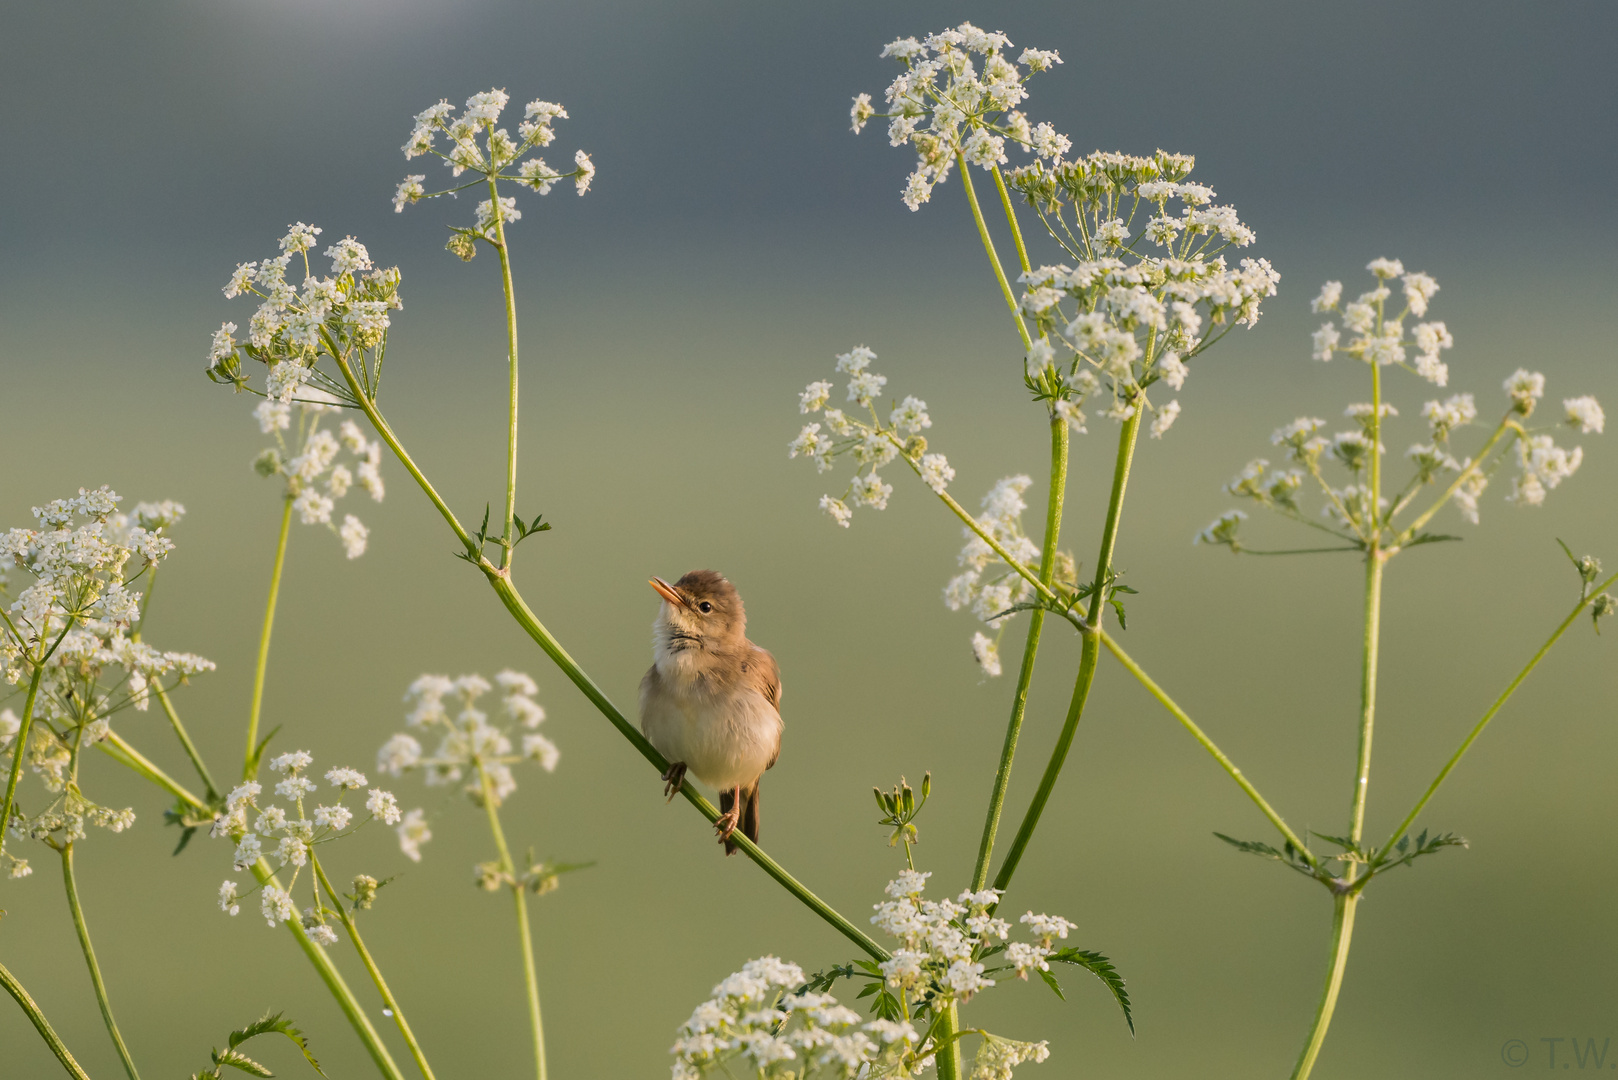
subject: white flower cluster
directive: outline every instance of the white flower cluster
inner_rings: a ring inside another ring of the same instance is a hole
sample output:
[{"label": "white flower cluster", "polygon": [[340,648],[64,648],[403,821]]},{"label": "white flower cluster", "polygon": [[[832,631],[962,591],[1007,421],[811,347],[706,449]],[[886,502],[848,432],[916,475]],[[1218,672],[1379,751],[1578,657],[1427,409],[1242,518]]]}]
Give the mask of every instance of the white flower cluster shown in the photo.
[{"label": "white flower cluster", "polygon": [[[509,180],[544,195],[558,182],[572,180],[580,197],[589,190],[596,168],[584,150],[575,151],[573,171],[561,173],[538,156],[520,160],[532,150],[554,142],[553,122],[569,116],[560,104],[536,100],[527,105],[515,139],[504,129],[496,126],[510,98],[504,90],[491,90],[470,96],[461,115],[445,100],[416,115],[412,133],[402,149],[407,159],[429,154],[441,158],[456,179],[469,171],[477,176],[443,191],[427,193],[424,174],[411,175],[398,185],[393,202],[395,213],[422,199],[451,194],[475,185],[497,185],[499,180]],[[497,243],[497,225],[513,223],[521,217],[513,198],[495,196],[478,204],[474,229],[457,231],[463,244],[450,247],[464,258],[471,258],[469,240],[474,237]],[[438,134],[446,136],[449,145],[441,151],[436,144]]]},{"label": "white flower cluster", "polygon": [[[345,384],[315,366],[322,354],[353,365],[368,352],[376,353],[378,364],[390,322],[389,312],[402,307],[398,294],[400,275],[397,268],[375,268],[365,246],[350,236],[324,250],[331,262],[331,275],[322,277],[312,271],[309,257],[322,230],[299,222],[280,241],[281,255],[239,265],[222,290],[227,299],[250,293],[262,301],[249,323],[248,342],[238,344],[236,323],[225,322],[212,338],[207,373],[212,380],[245,389],[249,382],[241,367],[242,355],[266,365],[265,397],[283,405],[298,400],[330,401],[327,395],[310,395],[319,386],[343,398],[348,392]],[[304,278],[296,288],[286,277],[294,257],[301,260]]]},{"label": "white flower cluster", "polygon": [[884,47],[880,56],[897,59],[905,69],[886,89],[887,112],[877,113],[868,93],[856,96],[851,110],[852,128],[857,134],[874,115],[889,118],[888,133],[891,146],[911,145],[919,158],[901,197],[912,212],[929,199],[934,186],[946,179],[957,160],[989,170],[1007,162],[1005,151],[1008,141],[1042,158],[1057,159],[1071,147],[1071,141],[1047,123],[1033,124],[1017,107],[1028,95],[1026,79],[1063,62],[1055,51],[1026,49],[1014,61],[1008,58],[1013,44],[1004,34],[984,31],[969,23],[921,38],[905,37]]},{"label": "white flower cluster", "polygon": [[713,988],[711,998],[698,1006],[681,1028],[671,1052],[675,1057],[672,1073],[675,1080],[691,1080],[711,1074],[733,1076],[732,1063],[750,1076],[799,1080],[850,1080],[910,1074],[918,1034],[908,1021],[865,1020],[830,994],[805,992],[806,976],[799,966],[768,955],[751,961]]},{"label": "white flower cluster", "polygon": [[[1030,599],[1033,587],[974,530],[963,526],[964,545],[957,559],[963,571],[949,581],[943,591],[944,602],[952,612],[966,608],[998,632],[992,639],[980,632],[974,633],[971,644],[974,658],[986,675],[993,677],[1002,674],[997,641],[1009,619],[1006,609]],[[982,500],[982,513],[975,518],[979,526],[1022,566],[1038,568],[1041,547],[1024,533],[1020,519],[1027,506],[1022,494],[1033,484],[1030,476],[1020,474],[1000,479]],[[1071,558],[1065,558],[1066,577],[1071,577]]]},{"label": "white flower cluster", "polygon": [[[1252,244],[1254,232],[1240,222],[1233,207],[1212,205],[1215,191],[1184,179],[1194,167],[1194,157],[1160,152],[1150,157],[1098,152],[1074,161],[1039,162],[1011,173],[1010,182],[1040,214],[1052,236],[1078,263],[1042,266],[1022,274],[1022,311],[1036,325],[1037,337],[1027,356],[1025,377],[1078,432],[1086,429],[1081,405],[1105,385],[1110,398],[1103,415],[1115,421],[1128,420],[1143,408],[1154,412],[1149,434],[1161,438],[1182,411],[1177,399],[1155,407],[1144,392],[1159,381],[1177,393],[1184,385],[1191,361],[1236,325],[1256,325],[1262,300],[1275,294],[1279,275],[1266,259],[1243,259],[1237,269],[1227,266],[1222,250]],[[1143,236],[1163,253],[1142,253],[1130,227],[1141,215],[1150,215]],[[1171,214],[1170,201],[1181,203],[1179,214]]]},{"label": "white flower cluster", "polygon": [[[292,431],[293,405],[267,398],[254,410],[262,433],[274,436],[277,445],[263,450],[253,464],[260,476],[281,476],[286,483],[286,495],[303,524],[327,526],[342,542],[348,559],[359,558],[368,546],[369,529],[353,514],[345,514],[340,527],[333,519],[336,503],[358,484],[378,503],[385,497],[385,486],[380,471],[382,447],[379,440],[368,440],[353,419],[343,419],[336,435],[321,426],[323,414],[338,410],[327,394],[315,388],[306,388],[297,405],[297,429]],[[339,455],[346,450],[352,461],[339,462]]]},{"label": "white flower cluster", "polygon": [[[1406,272],[1398,259],[1377,258],[1366,267],[1376,277],[1376,287],[1360,295],[1356,301],[1342,306],[1342,282],[1327,281],[1311,305],[1314,312],[1340,311],[1344,328],[1353,336],[1346,345],[1342,344],[1342,332],[1330,320],[1314,332],[1314,360],[1329,361],[1334,352],[1343,352],[1383,366],[1397,364],[1440,387],[1448,385],[1448,366],[1440,358],[1441,351],[1453,348],[1454,339],[1443,322],[1420,322],[1413,326],[1407,339],[1403,323],[1407,316],[1423,317],[1440,286],[1428,274]],[[1386,302],[1392,295],[1389,283],[1395,279],[1401,281],[1405,307],[1391,319],[1386,315]],[[1409,361],[1409,345],[1417,352],[1414,361]]]},{"label": "white flower cluster", "polygon": [[[235,841],[233,861],[236,871],[249,871],[262,859],[273,858],[281,869],[292,868],[292,879],[283,887],[265,884],[260,891],[260,911],[271,928],[300,916],[291,895],[304,868],[316,858],[314,848],[349,835],[373,819],[398,826],[403,815],[392,793],[371,787],[364,796],[363,817],[356,819],[357,809],[343,805],[346,795],[368,787],[366,775],[349,767],[330,768],[323,777],[338,793],[332,803],[307,806],[320,787],[308,774],[314,766],[312,754],[294,750],[271,759],[268,767],[281,776],[273,790],[290,808],[259,800],[264,788],[256,781],[246,781],[229,792],[224,811],[214,821],[209,835]],[[315,903],[304,911],[300,921],[313,941],[331,945],[337,941],[335,929],[326,921],[333,913],[320,898],[319,885],[312,870],[310,886]],[[233,916],[240,912],[239,901],[252,892],[243,893],[235,881],[225,880],[220,887],[217,900],[222,911]]]},{"label": "white flower cluster", "polygon": [[[554,743],[536,730],[546,717],[545,710],[535,701],[538,685],[527,674],[507,670],[497,673],[493,684],[475,673],[453,679],[440,675],[423,675],[411,684],[404,700],[413,706],[406,723],[424,734],[435,733],[439,742],[430,756],[414,734],[396,733],[377,752],[377,768],[394,777],[419,769],[429,785],[445,785],[467,780],[464,791],[475,804],[482,805],[486,795],[499,807],[518,787],[510,766],[525,760],[537,761],[546,772],[554,772],[561,754]],[[399,829],[401,848],[414,862],[420,859],[420,845],[431,837],[422,811],[413,809]],[[497,685],[501,692],[500,711],[509,726],[491,725],[488,713],[476,706],[479,699]],[[452,714],[444,699],[457,696],[459,709]],[[513,742],[513,725],[521,729],[520,749]]]},{"label": "white flower cluster", "polygon": [[[139,504],[130,515],[117,511],[121,497],[105,486],[33,508],[35,528],[13,528],[0,535],[0,570],[19,571],[28,584],[17,593],[0,620],[0,678],[12,686],[31,679],[36,669],[42,668],[27,747],[17,746],[22,721],[8,710],[0,716],[0,770],[9,775],[11,757],[20,751],[53,799],[32,817],[15,804],[9,828],[14,835],[40,839],[59,831],[67,840],[82,837],[85,823],[120,831],[133,822],[133,812],[107,809],[88,801],[69,779],[74,746],[106,739],[110,715],[125,708],[146,709],[161,679],[173,676],[176,682],[215,666],[195,653],[161,651],[137,639],[143,611],[142,594],[129,586],[143,574],[152,572],[175,548],[166,531],[184,515],[184,507],[171,501]],[[8,866],[17,877],[27,872],[8,856]]]},{"label": "white flower cluster", "polygon": [[906,1001],[931,1002],[934,1012],[954,1001],[967,1001],[975,994],[997,983],[986,975],[986,961],[1004,960],[993,972],[1006,971],[1025,981],[1030,971],[1048,971],[1055,940],[1064,939],[1075,925],[1062,917],[1026,912],[1019,921],[1031,931],[1035,942],[1010,942],[1011,924],[990,913],[999,901],[999,891],[962,892],[955,900],[932,901],[921,896],[931,873],[906,870],[886,886],[887,900],[876,905],[871,923],[900,941],[900,947],[879,967],[887,985],[905,992]]},{"label": "white flower cluster", "polygon": [[[1326,420],[1302,416],[1272,433],[1271,443],[1287,455],[1289,467],[1271,469],[1269,460],[1256,457],[1226,489],[1301,522],[1305,519],[1298,497],[1306,485],[1317,487],[1326,500],[1322,510],[1343,539],[1365,545],[1384,532],[1384,545],[1400,535],[1393,522],[1427,486],[1445,479],[1447,486],[1436,505],[1451,501],[1470,524],[1479,523],[1478,501],[1513,445],[1518,469],[1507,500],[1522,505],[1541,505],[1548,492],[1574,473],[1583,460],[1583,447],[1558,447],[1551,432],[1525,426],[1546,391],[1545,375],[1520,368],[1503,382],[1508,402],[1496,429],[1474,456],[1457,457],[1451,448],[1454,432],[1475,422],[1480,414],[1473,394],[1464,392],[1424,402],[1419,415],[1427,426],[1426,439],[1407,448],[1412,474],[1400,489],[1384,484],[1385,494],[1372,507],[1370,473],[1373,462],[1387,453],[1382,438],[1400,412],[1392,403],[1348,405],[1344,415],[1356,423],[1353,429],[1325,434]],[[1397,365],[1430,382],[1445,386],[1449,369],[1437,358],[1454,340],[1443,323],[1418,323],[1411,338],[1420,355],[1408,364],[1402,323],[1407,315],[1424,316],[1439,285],[1427,274],[1406,273],[1400,260],[1378,258],[1367,266],[1379,284],[1354,302],[1342,305],[1342,283],[1329,281],[1311,304],[1315,312],[1342,310],[1345,326],[1357,336],[1344,347],[1339,330],[1329,322],[1315,333],[1315,358],[1328,360],[1333,351],[1347,352],[1382,366]],[[1593,396],[1564,399],[1562,423],[1583,435],[1604,431],[1604,411]],[[1237,533],[1245,514],[1230,510],[1197,536],[1196,542],[1241,549]],[[1395,279],[1401,281],[1405,306],[1394,319],[1386,318],[1385,306]],[[1335,487],[1322,470],[1331,463],[1347,471],[1347,482]]]},{"label": "white flower cluster", "polygon": [[831,469],[837,456],[850,456],[857,462],[856,473],[841,497],[822,495],[819,507],[840,527],[850,526],[853,506],[862,505],[884,510],[894,489],[877,471],[900,457],[936,493],[942,495],[956,474],[944,455],[927,452],[927,440],[919,433],[933,424],[924,401],[908,395],[882,418],[877,405],[888,378],[869,370],[877,355],[863,344],[837,356],[836,371],[848,375],[847,401],[870,417],[869,422],[829,406],[833,385],[830,381],[811,382],[799,396],[800,414],[821,413],[823,422],[808,423],[788,446],[790,458],[802,456],[814,460],[820,473]]}]

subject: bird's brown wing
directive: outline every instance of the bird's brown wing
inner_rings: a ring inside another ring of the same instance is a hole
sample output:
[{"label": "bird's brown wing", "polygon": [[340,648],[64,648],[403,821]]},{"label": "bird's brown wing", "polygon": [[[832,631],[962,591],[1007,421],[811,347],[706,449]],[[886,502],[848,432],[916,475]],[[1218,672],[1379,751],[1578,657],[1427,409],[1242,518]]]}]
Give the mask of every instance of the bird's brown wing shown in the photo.
[{"label": "bird's brown wing", "polygon": [[[756,690],[779,712],[782,693],[782,686],[779,667],[773,655],[763,648],[750,644],[750,652],[743,666],[743,684]],[[772,768],[779,756],[779,742],[775,752],[765,769]]]}]

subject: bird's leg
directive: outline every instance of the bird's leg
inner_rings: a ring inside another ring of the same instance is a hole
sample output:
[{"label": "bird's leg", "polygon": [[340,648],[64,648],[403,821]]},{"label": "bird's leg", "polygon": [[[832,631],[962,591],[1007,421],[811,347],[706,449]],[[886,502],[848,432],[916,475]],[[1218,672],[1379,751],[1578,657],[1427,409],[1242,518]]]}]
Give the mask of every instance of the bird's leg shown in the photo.
[{"label": "bird's leg", "polygon": [[666,800],[671,802],[675,795],[679,793],[683,785],[687,767],[685,762],[672,762],[662,776],[665,786]]},{"label": "bird's leg", "polygon": [[728,805],[725,811],[715,822],[715,828],[721,842],[728,841],[739,824],[741,808],[741,789],[739,786],[724,793],[725,797],[721,802]]}]

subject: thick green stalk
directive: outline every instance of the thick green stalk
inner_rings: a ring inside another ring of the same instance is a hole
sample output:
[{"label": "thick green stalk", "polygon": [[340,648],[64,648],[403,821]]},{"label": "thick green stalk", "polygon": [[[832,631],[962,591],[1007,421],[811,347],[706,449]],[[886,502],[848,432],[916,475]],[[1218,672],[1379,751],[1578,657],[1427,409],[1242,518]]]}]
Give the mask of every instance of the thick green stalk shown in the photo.
[{"label": "thick green stalk", "polygon": [[[986,816],[971,887],[974,892],[984,887],[1016,749],[1027,706],[1027,698],[1035,665],[1045,612],[1042,607],[1030,611],[1030,620],[1011,711]],[[1069,434],[1067,422],[1058,416],[1050,420],[1051,440],[1051,461],[1046,526],[1039,573],[1040,580],[1049,586],[1053,579],[1059,532],[1062,518],[1068,462]]]},{"label": "thick green stalk", "polygon": [[[327,953],[311,939],[298,919],[291,919],[284,923],[342,1010],[385,1080],[403,1080],[402,1074],[369,1018]],[[267,861],[261,858],[251,868],[260,885],[272,884],[279,888],[279,883]]]},{"label": "thick green stalk", "polygon": [[434,1075],[402,1010],[359,934],[351,913],[344,905],[342,897],[337,893],[318,861],[312,857],[311,866],[329,897],[355,949],[383,1000],[385,1006],[391,1013],[419,1069],[426,1080],[434,1080]]},{"label": "thick green stalk", "polygon": [[1528,663],[1517,675],[1477,722],[1457,749],[1446,762],[1416,804],[1390,835],[1378,852],[1387,852],[1403,836],[1468,750],[1495,716],[1578,617],[1582,615],[1596,597],[1618,582],[1617,573],[1589,590],[1589,595],[1578,604],[1559,625]]},{"label": "thick green stalk", "polygon": [[484,804],[497,850],[501,870],[510,877],[518,928],[536,1067],[537,1080],[547,1080],[546,1055],[537,974],[531,932],[526,909],[526,887],[517,877],[516,869],[499,818],[492,785],[486,772],[479,765],[479,775]]},{"label": "thick green stalk", "polygon": [[1330,962],[1323,990],[1309,1035],[1292,1074],[1292,1080],[1306,1080],[1313,1067],[1322,1045],[1334,1011],[1346,966],[1359,896],[1357,892],[1345,892],[1335,896]]},{"label": "thick green stalk", "polygon": [[958,1028],[958,1006],[952,1001],[941,1019],[935,1042],[938,1047],[935,1058],[935,1068],[937,1080],[959,1080],[962,1075]]},{"label": "thick green stalk", "polygon": [[242,777],[250,781],[257,773],[258,736],[271,639],[289,535],[294,500],[289,495],[284,500],[284,504],[271,580],[256,661]]},{"label": "thick green stalk", "polygon": [[0,984],[17,1002],[38,1032],[43,1040],[67,1073],[76,1080],[89,1080],[88,1076],[72,1055],[50,1024],[40,1008],[26,990],[4,966],[0,964]]},{"label": "thick green stalk", "polygon": [[1098,556],[1086,631],[1082,637],[1080,664],[1073,692],[1063,726],[1033,799],[994,880],[994,887],[1002,890],[1007,888],[1030,841],[1063,767],[1085,707],[1099,657],[1099,636],[1104,602],[1132,460],[1143,412],[1138,403],[1135,411],[1122,425],[1109,506]]},{"label": "thick green stalk", "polygon": [[115,1022],[100,969],[91,942],[77,891],[73,867],[73,842],[68,840],[60,849],[64,884],[74,924],[89,971],[97,1000],[105,1025],[125,1070],[130,1080],[139,1080],[139,1076],[128,1049]]},{"label": "thick green stalk", "polygon": [[1312,866],[1316,863],[1304,843],[1220,748],[1215,744],[1189,716],[1118,644],[1114,638],[1103,629],[1098,632],[1101,642],[1130,673],[1134,675],[1147,691],[1162,704],[1224,769],[1282,835]]},{"label": "thick green stalk", "polygon": [[514,290],[496,181],[491,175],[488,182],[494,212],[495,230],[495,245],[499,255],[502,273],[508,341],[508,378],[509,382],[507,468],[502,552],[500,566],[503,570],[510,566],[513,549],[513,522],[515,511],[519,395],[518,332]]},{"label": "thick green stalk", "polygon": [[985,249],[1025,350],[1032,348],[1030,335],[1020,313],[1018,301],[1008,281],[995,249],[977,198],[965,158],[958,158],[957,164],[972,214],[982,243]]},{"label": "thick green stalk", "polygon": [[5,839],[8,835],[16,791],[31,729],[38,689],[42,676],[44,664],[40,662],[35,665],[26,696],[19,728],[13,746],[13,757],[3,800],[0,804],[0,855],[4,852]]}]

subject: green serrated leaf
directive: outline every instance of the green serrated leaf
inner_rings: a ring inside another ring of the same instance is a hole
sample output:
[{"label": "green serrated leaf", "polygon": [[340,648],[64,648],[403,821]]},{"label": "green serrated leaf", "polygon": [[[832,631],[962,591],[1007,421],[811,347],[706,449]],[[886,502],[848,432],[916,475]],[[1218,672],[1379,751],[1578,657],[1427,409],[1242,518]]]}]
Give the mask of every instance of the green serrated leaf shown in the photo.
[{"label": "green serrated leaf", "polygon": [[1059,998],[1065,1001],[1065,997],[1058,981],[1048,970],[1039,970],[1038,973],[1042,979],[1052,990]]},{"label": "green serrated leaf", "polygon": [[1112,993],[1123,1013],[1132,1036],[1135,1034],[1131,1006],[1124,979],[1107,957],[1097,952],[1068,947],[1049,954],[1046,960],[1071,964],[1084,968],[1099,978]]},{"label": "green serrated leaf", "polygon": [[274,1076],[271,1070],[236,1050],[231,1049],[222,1051],[214,1051],[213,1055],[216,1071],[221,1067],[228,1066],[259,1078],[270,1078]]},{"label": "green serrated leaf", "polygon": [[1121,629],[1127,630],[1127,622],[1125,609],[1121,600],[1115,596],[1109,599],[1109,602],[1114,609],[1117,615]]},{"label": "green serrated leaf", "polygon": [[881,1019],[892,1021],[900,1021],[903,1016],[899,1001],[884,988],[877,996],[872,1011]]},{"label": "green serrated leaf", "polygon": [[174,850],[171,854],[171,857],[179,855],[188,845],[193,836],[198,829],[194,826],[183,826],[181,835]]},{"label": "green serrated leaf", "polygon": [[880,990],[880,984],[876,983],[869,983],[856,994],[856,998],[863,998],[876,993]]},{"label": "green serrated leaf", "polygon": [[1459,542],[1463,540],[1461,536],[1442,534],[1420,534],[1403,546],[1407,548],[1429,543],[1452,542]]},{"label": "green serrated leaf", "polygon": [[[306,1037],[295,1024],[280,1013],[268,1013],[253,1023],[232,1032],[228,1038],[229,1050],[222,1053],[235,1053],[238,1046],[251,1039],[266,1034],[282,1034],[297,1045],[308,1063],[319,1075],[325,1076],[309,1048]],[[216,1062],[221,1060],[219,1056],[221,1052],[216,1052]]]}]

